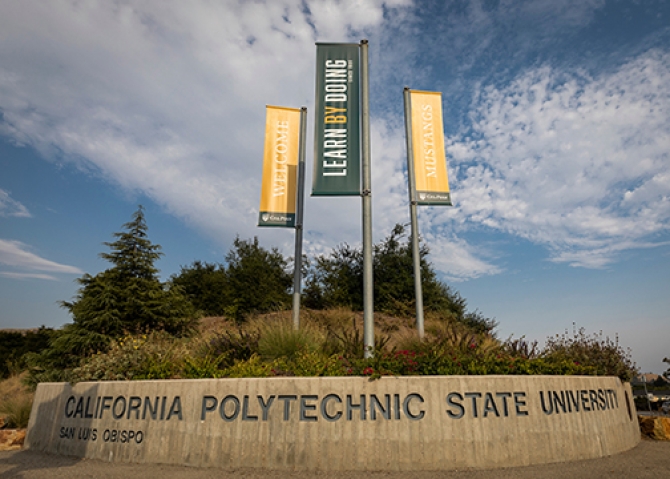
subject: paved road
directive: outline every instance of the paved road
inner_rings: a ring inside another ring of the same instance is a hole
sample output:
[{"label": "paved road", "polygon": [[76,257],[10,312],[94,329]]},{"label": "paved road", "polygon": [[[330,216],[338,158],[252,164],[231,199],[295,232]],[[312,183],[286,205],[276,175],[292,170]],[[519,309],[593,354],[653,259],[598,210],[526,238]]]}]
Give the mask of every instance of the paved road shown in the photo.
[{"label": "paved road", "polygon": [[614,456],[599,459],[547,465],[491,470],[479,470],[420,472],[302,472],[247,469],[228,470],[156,465],[108,463],[101,461],[55,456],[29,451],[0,452],[0,479],[18,478],[23,479],[77,479],[84,478],[107,479],[204,479],[208,478],[227,479],[237,478],[254,479],[276,479],[288,477],[299,479],[417,479],[535,479],[550,478],[573,479],[595,479],[599,478],[618,479],[670,478],[670,442],[643,440],[636,448]]}]

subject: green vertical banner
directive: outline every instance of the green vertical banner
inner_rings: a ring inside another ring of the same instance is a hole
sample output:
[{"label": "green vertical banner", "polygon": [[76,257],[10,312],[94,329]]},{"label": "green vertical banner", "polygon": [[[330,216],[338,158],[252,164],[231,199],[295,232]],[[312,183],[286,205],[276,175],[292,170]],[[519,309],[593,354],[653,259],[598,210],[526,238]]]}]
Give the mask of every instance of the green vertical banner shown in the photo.
[{"label": "green vertical banner", "polygon": [[316,92],[315,111],[315,147],[312,196],[359,196],[361,175],[360,168],[360,131],[359,54],[360,48],[359,44],[317,44]]}]

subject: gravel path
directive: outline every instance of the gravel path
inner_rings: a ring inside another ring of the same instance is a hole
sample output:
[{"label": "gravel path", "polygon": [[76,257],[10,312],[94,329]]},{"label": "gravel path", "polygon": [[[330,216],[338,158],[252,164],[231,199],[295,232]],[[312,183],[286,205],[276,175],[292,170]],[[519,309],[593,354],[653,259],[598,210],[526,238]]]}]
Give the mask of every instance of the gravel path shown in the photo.
[{"label": "gravel path", "polygon": [[300,479],[314,478],[329,479],[453,479],[461,478],[476,479],[525,479],[552,478],[571,479],[594,478],[623,479],[650,478],[657,479],[670,478],[670,442],[643,440],[636,448],[617,455],[598,459],[546,465],[492,470],[476,470],[421,472],[303,472],[244,469],[229,470],[157,465],[110,463],[94,460],[57,456],[29,451],[0,452],[0,479],[18,478],[25,479],[74,479],[85,478],[108,479],[126,479],[138,477],[144,479],[203,479],[207,478],[228,479],[236,478],[257,479],[274,479],[288,477]]}]

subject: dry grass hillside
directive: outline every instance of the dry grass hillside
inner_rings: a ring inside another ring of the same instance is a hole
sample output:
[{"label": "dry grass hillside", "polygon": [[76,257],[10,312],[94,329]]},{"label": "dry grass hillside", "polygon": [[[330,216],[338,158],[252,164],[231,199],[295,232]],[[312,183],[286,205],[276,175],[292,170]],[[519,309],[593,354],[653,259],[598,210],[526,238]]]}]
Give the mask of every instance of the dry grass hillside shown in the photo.
[{"label": "dry grass hillside", "polygon": [[0,427],[13,428],[23,428],[27,427],[29,417],[33,399],[33,394],[23,382],[26,372],[20,375],[16,375],[1,381],[0,382]]},{"label": "dry grass hillside", "polygon": [[[326,310],[301,309],[301,327],[311,334],[324,337],[331,335],[352,337],[363,334],[363,312],[342,308],[335,308]],[[204,340],[231,331],[266,331],[279,325],[292,326],[292,311],[279,311],[271,313],[253,315],[244,323],[240,325],[224,317],[207,317],[200,320],[198,326],[198,335]],[[386,349],[412,349],[419,343],[414,319],[375,312],[374,317],[375,340],[383,343]],[[448,336],[453,344],[467,343],[477,338],[479,345],[498,346],[502,344],[489,334],[479,334],[441,314],[426,313],[424,324],[426,340],[430,341],[438,337]]]}]

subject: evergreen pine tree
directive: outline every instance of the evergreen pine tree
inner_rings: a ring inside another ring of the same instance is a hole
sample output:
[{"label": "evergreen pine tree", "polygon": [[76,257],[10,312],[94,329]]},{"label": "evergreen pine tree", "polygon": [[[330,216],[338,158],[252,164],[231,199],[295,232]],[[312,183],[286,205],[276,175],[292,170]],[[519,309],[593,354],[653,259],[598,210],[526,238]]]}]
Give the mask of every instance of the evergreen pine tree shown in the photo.
[{"label": "evergreen pine tree", "polygon": [[156,330],[163,330],[176,335],[184,334],[193,323],[193,307],[180,292],[180,288],[161,283],[154,262],[161,257],[160,246],[152,244],[147,235],[147,226],[143,209],[140,205],[130,222],[123,225],[125,231],[114,233],[116,241],[104,244],[112,250],[108,253],[101,253],[100,257],[112,263],[112,267],[94,276],[87,274],[77,280],[81,286],[74,301],[60,303],[73,315],[73,323],[66,325],[52,343],[52,352],[83,356],[93,352],[106,350],[111,340],[127,334],[134,334]]}]

